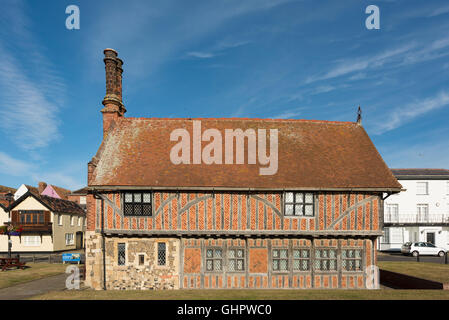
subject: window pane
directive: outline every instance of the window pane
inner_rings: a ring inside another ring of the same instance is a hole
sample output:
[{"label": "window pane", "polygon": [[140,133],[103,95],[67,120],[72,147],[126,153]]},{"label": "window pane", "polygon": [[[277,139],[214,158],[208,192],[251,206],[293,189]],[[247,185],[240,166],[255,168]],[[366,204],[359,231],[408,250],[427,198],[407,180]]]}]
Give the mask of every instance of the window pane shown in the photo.
[{"label": "window pane", "polygon": [[238,260],[237,261],[237,270],[241,271],[245,269],[243,267],[244,263],[244,260],[240,259]]},{"label": "window pane", "polygon": [[141,215],[142,213],[142,206],[139,204],[134,204],[134,214],[137,215]]},{"label": "window pane", "polygon": [[275,258],[279,257],[279,251],[277,250],[273,250],[273,257]]},{"label": "window pane", "polygon": [[308,203],[313,203],[313,194],[311,193],[306,193],[305,196],[305,202]]},{"label": "window pane", "polygon": [[237,250],[237,257],[243,257],[243,253],[244,253],[242,249],[238,249],[240,250]]},{"label": "window pane", "polygon": [[289,192],[288,192],[286,193],[285,194],[285,200],[286,204],[288,202],[292,203],[293,201],[293,193]]},{"label": "window pane", "polygon": [[300,258],[300,250],[293,250],[293,258]]},{"label": "window pane", "polygon": [[320,258],[321,256],[321,251],[320,250],[316,250],[315,252],[315,256],[316,258]]},{"label": "window pane", "polygon": [[304,194],[302,193],[296,193],[295,196],[295,203],[303,203],[304,201],[303,202],[304,198],[303,200]]},{"label": "window pane", "polygon": [[322,256],[323,258],[327,258],[328,256],[328,250],[322,250]]},{"label": "window pane", "polygon": [[313,205],[305,205],[305,215],[309,216],[313,216]]},{"label": "window pane", "polygon": [[133,205],[130,203],[125,203],[124,207],[125,215],[132,215],[133,213]]},{"label": "window pane", "polygon": [[216,249],[215,252],[215,257],[217,258],[221,258],[222,256],[222,250],[220,249]]},{"label": "window pane", "polygon": [[214,260],[214,270],[217,271],[221,271],[222,269],[222,261],[221,259],[218,259]]},{"label": "window pane", "polygon": [[132,197],[132,193],[125,193],[125,202],[127,203],[131,203],[133,201]]},{"label": "window pane", "polygon": [[161,242],[159,243],[158,244],[158,265],[165,265],[166,263],[166,243],[162,242]]},{"label": "window pane", "polygon": [[285,215],[291,216],[292,214],[293,216],[293,205],[285,205]]},{"label": "window pane", "polygon": [[212,258],[213,256],[213,250],[211,249],[207,249],[206,254],[208,258]]},{"label": "window pane", "polygon": [[230,258],[234,258],[235,256],[235,250],[229,250],[228,257]]},{"label": "window pane", "polygon": [[300,260],[293,260],[293,269],[295,270],[299,270],[300,268]]},{"label": "window pane", "polygon": [[142,202],[142,194],[138,193],[134,193],[134,202],[138,203]]},{"label": "window pane", "polygon": [[333,260],[329,260],[329,269],[332,270],[336,270],[336,261],[334,258]]},{"label": "window pane", "polygon": [[329,250],[329,257],[332,258],[336,258],[336,250]]},{"label": "window pane", "polygon": [[285,249],[281,249],[280,252],[280,257],[283,258],[287,258],[288,254],[287,255],[287,250]]},{"label": "window pane", "polygon": [[279,270],[279,260],[273,260],[273,270]]},{"label": "window pane", "polygon": [[309,270],[309,261],[307,260],[301,260],[301,271],[302,269],[304,271]]},{"label": "window pane", "polygon": [[229,270],[230,271],[235,271],[235,260],[229,260],[229,266],[228,264]]},{"label": "window pane", "polygon": [[295,205],[295,215],[303,215],[303,205],[301,204],[299,205]]},{"label": "window pane", "polygon": [[302,256],[303,258],[307,258],[311,255],[309,255],[309,250],[302,250]]},{"label": "window pane", "polygon": [[146,203],[151,203],[151,193],[143,193],[143,202]]},{"label": "window pane", "polygon": [[280,259],[280,263],[279,267],[280,265],[280,270],[285,271],[283,270],[287,270],[287,260],[282,259],[281,261]]},{"label": "window pane", "polygon": [[208,271],[212,271],[213,269],[213,260],[206,260],[206,268]]}]

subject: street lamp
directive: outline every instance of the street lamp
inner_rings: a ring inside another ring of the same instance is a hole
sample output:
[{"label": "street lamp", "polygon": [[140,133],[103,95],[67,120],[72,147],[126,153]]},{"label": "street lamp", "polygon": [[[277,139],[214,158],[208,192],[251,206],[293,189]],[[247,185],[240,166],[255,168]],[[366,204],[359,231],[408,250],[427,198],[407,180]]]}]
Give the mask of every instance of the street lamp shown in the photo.
[{"label": "street lamp", "polygon": [[[8,236],[8,258],[11,258],[11,254],[12,242],[10,234],[11,221],[9,221],[8,224],[7,232]],[[8,202],[8,216],[9,220],[11,219],[10,214],[10,209],[11,203],[13,200],[13,194],[10,192],[8,192],[5,196],[5,197]]]}]

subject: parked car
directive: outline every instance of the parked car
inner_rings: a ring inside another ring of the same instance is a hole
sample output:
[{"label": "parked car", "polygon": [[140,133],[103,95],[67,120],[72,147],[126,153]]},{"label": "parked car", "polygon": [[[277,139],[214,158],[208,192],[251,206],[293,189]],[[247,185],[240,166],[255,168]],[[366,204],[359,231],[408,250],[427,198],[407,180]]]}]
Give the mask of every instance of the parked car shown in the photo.
[{"label": "parked car", "polygon": [[401,253],[407,255],[411,254],[415,257],[419,255],[436,255],[442,257],[446,254],[447,250],[443,248],[439,247],[436,247],[434,244],[426,242],[419,242],[411,243],[413,242],[408,242],[404,244],[403,244],[401,248]]}]

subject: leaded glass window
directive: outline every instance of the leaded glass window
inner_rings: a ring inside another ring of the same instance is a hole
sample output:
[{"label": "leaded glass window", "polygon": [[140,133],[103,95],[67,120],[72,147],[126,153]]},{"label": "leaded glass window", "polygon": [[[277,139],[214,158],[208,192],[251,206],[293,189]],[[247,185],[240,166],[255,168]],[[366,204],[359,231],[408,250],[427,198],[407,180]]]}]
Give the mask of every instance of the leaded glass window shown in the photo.
[{"label": "leaded glass window", "polygon": [[291,192],[285,192],[285,208],[284,212],[286,216],[314,216],[314,197],[313,193]]},{"label": "leaded glass window", "polygon": [[362,250],[358,249],[346,249],[342,250],[342,266],[343,270],[350,271],[362,271],[363,268],[362,263]]},{"label": "leaded glass window", "polygon": [[244,271],[244,262],[245,260],[244,249],[235,248],[233,249],[228,250],[228,271],[234,272],[237,271]]},{"label": "leaded glass window", "polygon": [[206,271],[209,272],[213,272],[222,271],[223,260],[222,249],[220,248],[207,248],[206,251]]},{"label": "leaded glass window", "polygon": [[337,268],[337,257],[336,250],[334,249],[316,249],[315,252],[315,256],[314,269],[317,270],[323,271],[336,270]]},{"label": "leaded glass window", "polygon": [[118,265],[125,265],[126,259],[126,244],[124,243],[118,243],[117,247],[118,253]]},{"label": "leaded glass window", "polygon": [[293,249],[293,270],[296,271],[306,271],[310,270],[310,250],[308,249]]},{"label": "leaded glass window", "polygon": [[287,271],[288,269],[288,250],[286,249],[273,249],[272,252],[272,267],[273,271]]},{"label": "leaded glass window", "polygon": [[166,243],[164,242],[158,242],[158,264],[159,266],[163,266],[166,265]]},{"label": "leaded glass window", "polygon": [[151,204],[152,196],[151,192],[125,192],[124,195],[124,216],[152,216],[152,209]]}]

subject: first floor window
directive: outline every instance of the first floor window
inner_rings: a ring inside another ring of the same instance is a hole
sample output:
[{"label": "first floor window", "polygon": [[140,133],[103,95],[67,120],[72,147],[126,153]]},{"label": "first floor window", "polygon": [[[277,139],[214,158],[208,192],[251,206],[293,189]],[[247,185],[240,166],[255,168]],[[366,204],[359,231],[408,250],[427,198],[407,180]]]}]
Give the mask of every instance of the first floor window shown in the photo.
[{"label": "first floor window", "polygon": [[343,270],[350,271],[361,271],[362,269],[362,250],[356,249],[345,249],[343,250],[342,251],[342,266]]},{"label": "first floor window", "polygon": [[152,216],[151,200],[152,196],[151,192],[126,192],[124,195],[124,216]]},{"label": "first floor window", "polygon": [[71,216],[70,221],[70,225],[73,226],[74,226],[74,221],[75,217],[73,216]]},{"label": "first floor window", "polygon": [[332,270],[336,270],[337,268],[337,257],[336,250],[334,249],[316,249],[315,252],[315,270],[325,271]]},{"label": "first floor window", "polygon": [[163,266],[166,265],[166,243],[164,242],[158,242],[158,264],[159,266]]},{"label": "first floor window", "polygon": [[428,182],[417,182],[417,195],[428,195]]},{"label": "first floor window", "polygon": [[78,226],[81,226],[81,217],[78,217]]},{"label": "first floor window", "polygon": [[314,216],[314,200],[313,193],[289,192],[285,192],[285,205],[284,212],[285,216]]},{"label": "first floor window", "polygon": [[117,244],[118,258],[118,265],[120,266],[125,265],[126,257],[126,244],[124,243],[119,243]]},{"label": "first floor window", "polygon": [[208,272],[221,271],[222,271],[223,257],[221,248],[207,248],[206,251],[206,269]]},{"label": "first floor window", "polygon": [[65,235],[66,245],[73,245],[74,243],[74,234],[72,233],[68,233],[66,234]]},{"label": "first floor window", "polygon": [[244,249],[239,249],[236,248],[228,250],[228,271],[244,271],[244,261],[245,256],[244,253]]},{"label": "first floor window", "polygon": [[44,211],[42,210],[19,210],[20,218],[20,223],[23,224],[44,224]]},{"label": "first floor window", "polygon": [[64,215],[60,214],[58,216],[58,225],[62,225],[63,223],[63,216]]},{"label": "first floor window", "polygon": [[288,269],[288,250],[286,249],[273,249],[272,252],[272,259],[273,271],[287,271]]},{"label": "first floor window", "polygon": [[306,271],[310,270],[310,250],[308,249],[293,249],[293,270],[296,271]]}]

